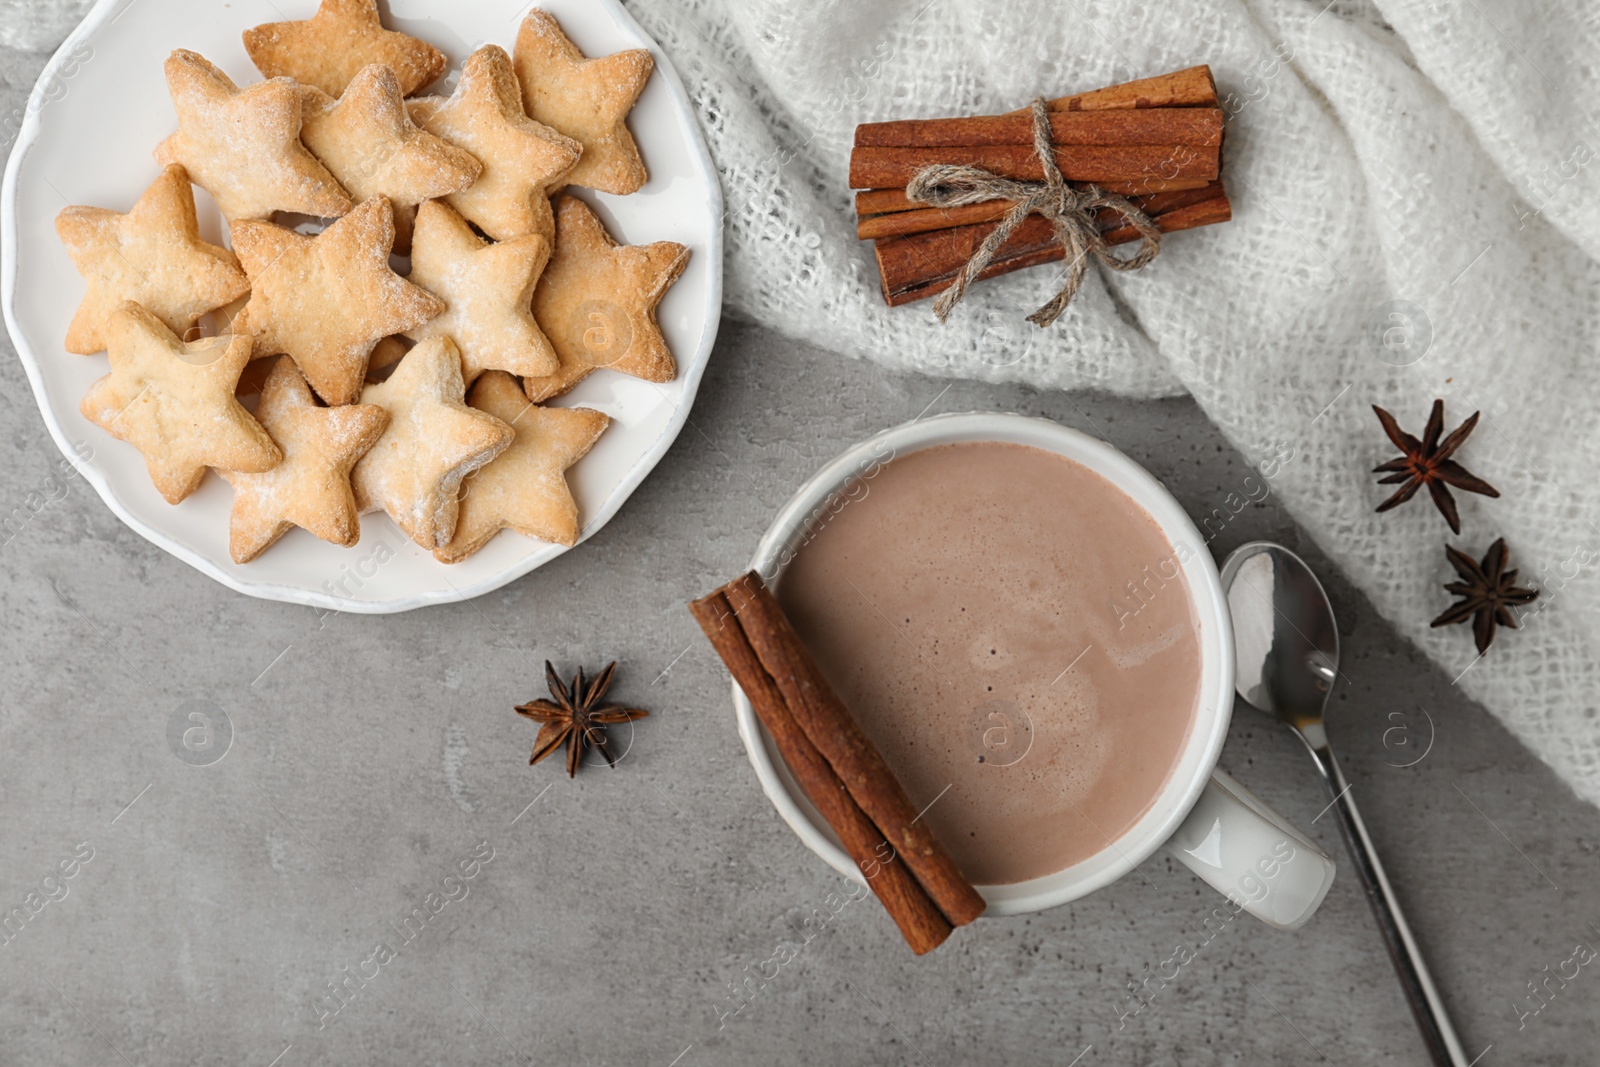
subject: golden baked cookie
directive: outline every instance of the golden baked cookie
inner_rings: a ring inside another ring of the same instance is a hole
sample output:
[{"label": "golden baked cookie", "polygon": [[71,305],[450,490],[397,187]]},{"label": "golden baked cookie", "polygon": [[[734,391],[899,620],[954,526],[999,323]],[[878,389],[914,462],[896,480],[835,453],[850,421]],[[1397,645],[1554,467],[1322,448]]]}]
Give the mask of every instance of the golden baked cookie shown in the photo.
[{"label": "golden baked cookie", "polygon": [[182,49],[172,52],[165,64],[166,78],[180,128],[157,147],[155,157],[161,165],[182,164],[193,181],[209,191],[228,220],[267,219],[276,210],[324,217],[337,217],[350,210],[352,203],[345,190],[300,142],[301,108],[300,88],[288,79],[275,79],[240,90],[229,77],[198,54]]},{"label": "golden baked cookie", "polygon": [[388,196],[394,209],[397,250],[403,252],[410,244],[411,221],[417,204],[469,188],[482,170],[479,161],[469,153],[419,129],[411,119],[393,70],[373,64],[358,72],[337,100],[315,87],[303,86],[302,141],[358,203],[379,195]]},{"label": "golden baked cookie", "polygon": [[85,417],[114,436],[135,446],[144,455],[152,481],[167,501],[176,504],[198,488],[208,466],[254,473],[269,470],[282,459],[282,452],[234,395],[235,385],[250,355],[250,338],[238,333],[185,343],[152,313],[130,300],[114,310],[105,323],[111,372],[93,385],[79,407]]},{"label": "golden baked cookie", "polygon": [[384,408],[356,403],[331,408],[318,406],[302,374],[289,357],[279,356],[265,382],[255,416],[284,453],[284,460],[269,471],[254,473],[221,471],[235,492],[230,522],[230,553],[237,564],[249,563],[296,525],[306,529],[319,538],[343,546],[355,545],[360,537],[359,517],[349,479],[352,468],[380,437],[390,418]]},{"label": "golden baked cookie", "polygon": [[648,50],[635,48],[588,60],[563,32],[554,17],[543,10],[534,10],[524,19],[515,44],[514,68],[522,89],[524,107],[529,116],[579,141],[584,151],[575,169],[565,178],[568,183],[614,194],[635,193],[647,180],[647,171],[625,121],[653,70],[653,58]]},{"label": "golden baked cookie", "polygon": [[241,222],[233,227],[233,246],[252,283],[250,303],[245,307],[243,328],[253,337],[257,357],[282,353],[292,356],[318,395],[329,405],[352,403],[361,393],[368,356],[380,338],[410,329],[446,310],[441,300],[392,272],[388,260],[395,234],[388,198],[378,196],[364,202],[313,238],[266,222]]},{"label": "golden baked cookie", "polygon": [[406,332],[417,342],[436,336],[450,336],[461,353],[464,380],[470,385],[484,370],[497,369],[520,375],[548,375],[560,369],[556,354],[534,319],[531,304],[535,286],[550,256],[550,243],[535,233],[491,244],[478,237],[464,219],[444,202],[432,201],[422,205],[416,219],[410,280],[442,298],[447,306],[445,313]]},{"label": "golden baked cookie", "polygon": [[468,407],[463,401],[464,388],[457,349],[447,337],[422,342],[405,355],[387,381],[365,386],[361,398],[363,404],[376,404],[389,412],[392,421],[378,442],[356,465],[351,478],[359,511],[384,510],[420,547],[432,551],[450,542],[456,528],[462,479],[503,452],[512,443],[513,429],[492,416]]},{"label": "golden baked cookie", "polygon": [[166,167],[126,215],[97,207],[71,206],[57,215],[56,230],[88,288],[69,326],[64,344],[68,352],[94,354],[106,348],[104,322],[114,308],[130,300],[143,306],[181,337],[205,314],[248,293],[250,283],[231,252],[200,239],[191,184],[183,167],[176,164]]},{"label": "golden baked cookie", "polygon": [[553,234],[551,210],[545,189],[562,181],[579,159],[582,150],[578,142],[528,118],[523,109],[521,92],[508,55],[497,45],[485,45],[468,57],[454,93],[449,98],[425,97],[408,102],[413,117],[424,129],[470,152],[484,165],[478,180],[468,189],[445,197],[454,209],[497,241],[535,232],[549,239]]},{"label": "golden baked cookie", "polygon": [[564,393],[596,369],[609,369],[654,382],[670,381],[676,374],[676,364],[657,323],[656,308],[668,288],[681,275],[690,254],[684,245],[661,241],[644,246],[617,246],[587,203],[567,195],[556,203],[556,248],[534,294],[534,316],[557,353],[561,366],[554,375],[524,378],[527,395],[535,404]]},{"label": "golden baked cookie", "polygon": [[454,538],[433,554],[444,563],[458,562],[479,550],[502,529],[509,528],[526,536],[570,546],[576,543],[579,530],[578,508],[563,473],[590,450],[611,421],[604,413],[584,408],[545,408],[530,404],[513,376],[496,370],[485,373],[472,388],[468,403],[510,425],[516,437],[504,452],[465,480]]},{"label": "golden baked cookie", "polygon": [[380,64],[394,70],[403,95],[408,95],[438,79],[446,71],[447,58],[437,49],[423,41],[382,27],[376,0],[324,0],[312,19],[264,24],[243,32],[243,44],[251,59],[265,77],[289,76],[304,85],[314,86],[330,96],[339,97],[359,71],[368,64]]}]

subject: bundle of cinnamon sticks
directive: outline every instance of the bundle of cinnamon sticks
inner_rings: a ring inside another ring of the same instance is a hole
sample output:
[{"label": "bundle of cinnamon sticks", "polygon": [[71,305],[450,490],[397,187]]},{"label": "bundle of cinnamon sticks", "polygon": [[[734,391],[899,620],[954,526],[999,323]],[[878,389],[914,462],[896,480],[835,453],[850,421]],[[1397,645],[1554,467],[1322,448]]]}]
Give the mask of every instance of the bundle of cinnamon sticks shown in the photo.
[{"label": "bundle of cinnamon sticks", "polygon": [[[850,186],[857,190],[858,238],[873,240],[885,301],[893,307],[930,297],[950,286],[980,244],[1014,205],[1005,199],[950,208],[929,208],[908,199],[904,187],[921,168],[940,163],[976,165],[1001,177],[1038,182],[1044,173],[1033,143],[1033,120],[1026,109],[1004,115],[859,124],[850,163]],[[1165,233],[1228,221],[1232,209],[1220,180],[1223,115],[1209,66],[1200,66],[1048,101],[1053,155],[1064,179],[1126,196]],[[986,278],[1063,258],[1063,249],[1049,220],[1032,215],[1008,238],[980,277]],[[1109,209],[1096,219],[1108,244],[1137,242],[1140,233]]]},{"label": "bundle of cinnamon sticks", "polygon": [[829,684],[760,576],[751,571],[688,606],[744,693],[797,782],[840,839],[916,954],[927,953],[944,941],[955,927],[969,923],[983,912],[986,903],[955,866],[893,774]]}]

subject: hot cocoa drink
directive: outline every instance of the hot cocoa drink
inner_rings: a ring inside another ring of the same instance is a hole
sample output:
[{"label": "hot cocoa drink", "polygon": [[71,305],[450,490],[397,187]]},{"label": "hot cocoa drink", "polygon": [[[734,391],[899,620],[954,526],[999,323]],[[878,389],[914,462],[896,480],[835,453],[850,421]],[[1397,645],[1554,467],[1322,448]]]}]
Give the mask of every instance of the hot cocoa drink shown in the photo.
[{"label": "hot cocoa drink", "polygon": [[1202,656],[1193,606],[1179,566],[1193,548],[1175,548],[1141,506],[1105,478],[1074,461],[1040,449],[1003,443],[965,443],[928,448],[893,460],[849,488],[810,532],[778,584],[778,598],[822,669],[968,878],[983,885],[1016,883],[1062,870],[1107,848],[1150,808],[1182,753],[1196,710]]}]

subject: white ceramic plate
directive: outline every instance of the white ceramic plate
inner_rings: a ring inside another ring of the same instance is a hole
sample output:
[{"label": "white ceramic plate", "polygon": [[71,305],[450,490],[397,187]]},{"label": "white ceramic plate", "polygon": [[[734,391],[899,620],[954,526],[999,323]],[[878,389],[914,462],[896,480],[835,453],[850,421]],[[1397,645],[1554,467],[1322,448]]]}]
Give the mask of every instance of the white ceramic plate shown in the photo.
[{"label": "white ceramic plate", "polygon": [[[30,99],[0,190],[0,293],[6,322],[51,436],[115,513],[138,533],[232,589],[257,596],[352,612],[385,613],[475,596],[507,584],[567,550],[506,531],[465,562],[444,566],[412,543],[382,514],[363,516],[362,541],[351,549],[330,545],[297,528],[249,565],[234,565],[227,550],[231,489],[214,473],[181,505],[168,505],[152,487],[140,453],[82,418],[78,403],[91,384],[108,371],[106,357],[67,354],[61,340],[85,288],[54,231],[54,218],[69,203],[126,211],[159,172],[150,152],[176,125],[161,66],[174,47],[195,49],[243,85],[260,79],[241,46],[241,31],[260,23],[312,16],[318,0],[102,0],[47,65]],[[601,370],[558,402],[601,409],[614,420],[608,432],[570,474],[587,538],[605,524],[660,459],[683,426],[715,338],[721,308],[721,191],[691,104],[670,62],[615,0],[540,0],[587,55],[649,47],[657,67],[629,120],[651,176],[643,190],[626,198],[580,191],[623,244],[673,240],[691,248],[687,269],[659,305],[660,324],[680,367],[677,380],[660,386]],[[389,0],[386,24],[427,40],[448,54],[453,70],[434,93],[453,87],[454,70],[477,45],[495,42],[510,50],[527,4],[504,0]],[[209,196],[196,188],[203,235],[219,243],[223,224]]]}]

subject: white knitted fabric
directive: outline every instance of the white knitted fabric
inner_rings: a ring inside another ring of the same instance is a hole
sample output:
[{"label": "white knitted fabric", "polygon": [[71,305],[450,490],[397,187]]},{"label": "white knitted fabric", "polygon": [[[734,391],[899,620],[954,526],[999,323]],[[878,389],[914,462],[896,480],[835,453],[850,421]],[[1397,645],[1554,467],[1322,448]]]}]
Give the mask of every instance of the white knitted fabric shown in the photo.
[{"label": "white knitted fabric", "polygon": [[[1259,462],[1290,452],[1270,483],[1287,507],[1386,617],[1588,799],[1600,803],[1600,608],[1595,576],[1600,564],[1600,392],[1594,361],[1600,246],[1600,129],[1586,103],[1600,98],[1600,8],[1575,0],[1529,6],[1520,0],[1321,2],[946,0],[633,0],[630,7],[686,77],[722,173],[728,209],[728,310],[839,352],[925,373],[1149,396],[1190,392],[1236,445]],[[1231,224],[1172,236],[1156,263],[1137,275],[1095,271],[1067,315],[1045,332],[1022,319],[1051,293],[1058,272],[1043,268],[978,285],[942,328],[926,304],[883,308],[868,246],[855,242],[846,167],[853,126],[862,120],[980,113],[1208,61],[1231,112],[1224,171],[1236,217]],[[1504,493],[1497,501],[1460,493],[1464,532],[1454,539],[1425,496],[1385,516],[1372,511],[1384,496],[1369,468],[1395,454],[1369,408],[1378,402],[1419,434],[1433,397],[1446,398],[1448,427],[1481,408],[1484,420],[1459,458]],[[1448,603],[1446,539],[1477,555],[1503,534],[1525,581],[1542,589],[1537,611],[1478,663],[1468,627],[1433,630],[1427,624]]]}]

